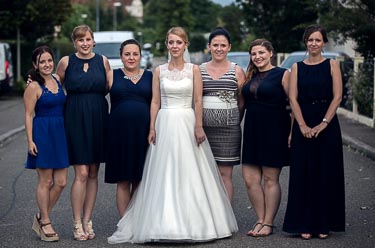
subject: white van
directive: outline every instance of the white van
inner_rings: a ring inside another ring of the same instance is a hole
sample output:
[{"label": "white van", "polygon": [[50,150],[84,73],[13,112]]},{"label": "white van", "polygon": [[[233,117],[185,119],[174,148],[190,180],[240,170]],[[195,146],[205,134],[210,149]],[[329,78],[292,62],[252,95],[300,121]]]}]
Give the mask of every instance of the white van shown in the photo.
[{"label": "white van", "polygon": [[0,41],[0,95],[9,91],[10,91],[13,85],[14,81],[13,67],[12,60],[12,56],[9,44],[7,43],[1,43]]},{"label": "white van", "polygon": [[123,66],[122,62],[120,58],[120,51],[121,43],[129,39],[134,39],[134,33],[131,31],[103,31],[99,32],[94,32],[94,36],[95,46],[93,50],[94,52],[105,56],[108,58],[110,65],[112,69],[122,68]]}]

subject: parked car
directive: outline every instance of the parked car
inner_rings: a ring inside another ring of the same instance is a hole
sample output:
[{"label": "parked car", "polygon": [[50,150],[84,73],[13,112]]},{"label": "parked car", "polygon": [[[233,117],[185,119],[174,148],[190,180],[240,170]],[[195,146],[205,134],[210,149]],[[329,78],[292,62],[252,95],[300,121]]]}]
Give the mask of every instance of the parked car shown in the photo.
[{"label": "parked car", "polygon": [[[352,58],[345,53],[343,52],[337,52],[327,51],[322,53],[323,57],[330,59],[334,59],[340,61],[340,67],[342,75],[343,87],[343,95],[341,105],[343,108],[346,104],[348,96],[347,93],[348,92],[347,83],[352,74],[353,70],[354,62]],[[280,67],[285,68],[290,70],[293,64],[297,62],[302,61],[308,57],[308,53],[305,51],[296,51],[298,52],[293,52],[287,57],[286,57],[280,65]]]},{"label": "parked car", "polygon": [[135,34],[131,31],[102,31],[98,32],[94,32],[95,48],[92,50],[96,53],[106,56],[112,69],[122,68],[123,64],[120,58],[120,49],[122,42],[128,39],[133,39]]},{"label": "parked car", "polygon": [[245,72],[246,72],[247,67],[250,61],[250,54],[247,52],[228,52],[227,57],[228,60],[237,64],[241,67],[242,67]]},{"label": "parked car", "polygon": [[1,95],[10,91],[13,86],[14,82],[13,65],[12,60],[12,56],[9,44],[7,43],[0,43],[0,95]]},{"label": "parked car", "polygon": [[153,64],[153,54],[148,50],[142,50],[141,53],[142,53],[142,57],[140,63],[140,67],[144,69],[151,69]]}]

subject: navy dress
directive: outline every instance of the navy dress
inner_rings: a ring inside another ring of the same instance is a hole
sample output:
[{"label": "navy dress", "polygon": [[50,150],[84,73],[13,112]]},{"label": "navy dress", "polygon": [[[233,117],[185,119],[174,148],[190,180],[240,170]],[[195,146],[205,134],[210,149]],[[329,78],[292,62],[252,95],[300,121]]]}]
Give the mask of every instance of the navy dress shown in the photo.
[{"label": "navy dress", "polygon": [[[65,122],[70,162],[71,165],[90,164],[104,162],[105,154],[105,148],[107,129],[106,127],[108,119],[108,103],[105,97],[107,92],[106,85],[106,73],[103,61],[103,57],[97,54],[90,59],[80,59],[74,54],[69,55],[69,62],[66,69],[64,83],[67,93],[67,98],[65,112]],[[85,72],[85,67],[88,70]]]},{"label": "navy dress", "polygon": [[105,171],[105,183],[117,183],[122,181],[139,182],[142,177],[144,163],[148,146],[148,138],[150,119],[150,106],[152,94],[152,71],[145,71],[139,81],[135,84],[130,80],[124,78],[124,73],[120,68],[113,71],[114,75],[112,87],[110,91],[111,105],[111,111],[109,121],[107,161]]},{"label": "navy dress", "polygon": [[42,90],[42,94],[36,103],[35,110],[35,115],[33,119],[33,128],[32,130],[33,140],[36,145],[38,152],[37,156],[34,156],[28,153],[27,161],[25,167],[28,169],[34,169],[38,168],[45,169],[56,169],[65,168],[69,166],[67,146],[64,126],[63,109],[66,98],[64,92],[60,83],[55,79],[58,86],[58,92],[55,94],[48,90],[45,86],[41,86]]},{"label": "navy dress", "polygon": [[246,115],[245,116],[243,141],[242,160],[242,164],[249,164],[261,166],[265,166],[279,168],[289,165],[289,159],[288,138],[290,131],[290,114],[287,108],[287,97],[281,82],[286,69],[275,67],[270,70],[263,72],[258,72],[252,77],[250,81],[244,85],[242,92],[245,102]]},{"label": "navy dress", "polygon": [[[308,139],[303,137],[298,125],[293,125],[291,149],[291,160],[288,201],[283,228],[284,232],[295,233],[301,233],[324,234],[330,231],[345,231],[345,204],[344,173],[342,143],[341,132],[337,116],[335,115],[326,128],[321,132],[317,138]],[[333,97],[330,61],[331,60],[327,59],[321,63],[316,65],[308,65],[299,61],[297,65],[298,69],[298,102],[300,106],[304,120],[309,127],[313,127],[321,123]]]}]

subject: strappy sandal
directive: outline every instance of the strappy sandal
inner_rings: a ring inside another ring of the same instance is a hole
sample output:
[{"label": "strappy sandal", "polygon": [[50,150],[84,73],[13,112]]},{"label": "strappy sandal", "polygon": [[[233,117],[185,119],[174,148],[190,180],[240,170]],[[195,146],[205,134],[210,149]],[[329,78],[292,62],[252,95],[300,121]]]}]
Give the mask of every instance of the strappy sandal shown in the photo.
[{"label": "strappy sandal", "polygon": [[35,214],[34,217],[33,222],[32,229],[37,235],[38,237],[42,236],[40,234],[40,218],[41,218],[39,213]]},{"label": "strappy sandal", "polygon": [[330,234],[318,234],[318,238],[321,239],[327,239],[329,235]]},{"label": "strappy sandal", "polygon": [[[273,229],[277,227],[270,224],[263,224],[262,227],[258,232],[258,234],[256,234],[256,237],[265,237],[273,234]],[[270,228],[270,232],[269,233],[265,233],[263,234],[259,233],[264,227],[268,227]]]},{"label": "strappy sandal", "polygon": [[59,239],[59,237],[57,233],[56,232],[52,233],[45,233],[44,229],[42,228],[49,225],[51,225],[50,221],[49,223],[44,223],[43,225],[40,221],[40,237],[42,241],[52,242],[54,241],[58,241]]},{"label": "strappy sandal", "polygon": [[[261,225],[262,226],[263,224],[259,222],[258,222],[253,225],[251,230],[249,231],[248,231],[247,235],[249,236],[256,237],[256,233],[255,235],[254,231],[257,225]],[[260,230],[261,230],[262,227],[261,227],[257,232]]]},{"label": "strappy sandal", "polygon": [[88,236],[89,241],[90,240],[95,238],[95,233],[94,233],[92,220],[83,220],[83,226],[85,231]]},{"label": "strappy sandal", "polygon": [[88,235],[84,232],[82,224],[83,223],[79,220],[80,221],[74,221],[74,226],[73,224],[74,230],[73,228],[74,239],[80,241],[86,241],[88,239]]}]

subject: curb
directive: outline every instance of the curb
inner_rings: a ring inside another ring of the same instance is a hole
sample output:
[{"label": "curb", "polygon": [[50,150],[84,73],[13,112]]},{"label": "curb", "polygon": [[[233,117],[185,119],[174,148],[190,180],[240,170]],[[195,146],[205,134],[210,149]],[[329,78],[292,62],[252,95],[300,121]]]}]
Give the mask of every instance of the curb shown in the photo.
[{"label": "curb", "polygon": [[0,144],[4,143],[7,140],[18,133],[23,131],[24,129],[25,131],[25,126],[23,125],[19,127],[11,130],[1,135],[0,136]]},{"label": "curb", "polygon": [[346,133],[342,133],[342,138],[343,144],[347,145],[357,151],[364,153],[364,155],[371,159],[375,161],[375,148],[368,145],[345,134]]}]

